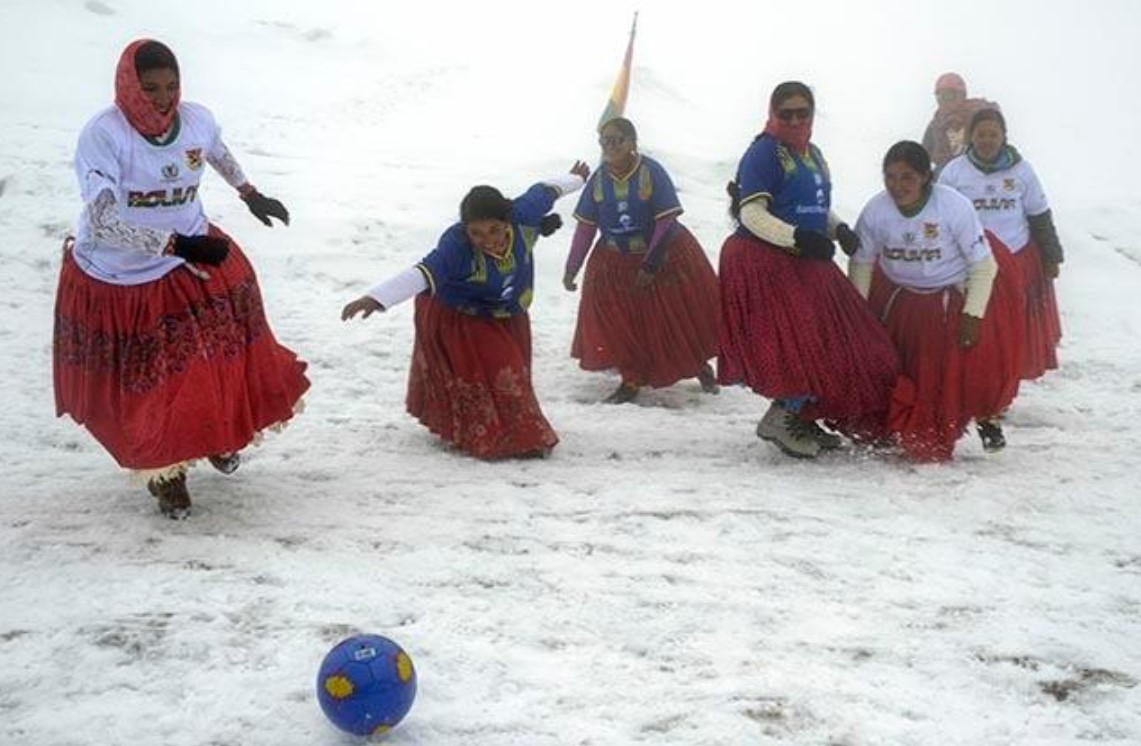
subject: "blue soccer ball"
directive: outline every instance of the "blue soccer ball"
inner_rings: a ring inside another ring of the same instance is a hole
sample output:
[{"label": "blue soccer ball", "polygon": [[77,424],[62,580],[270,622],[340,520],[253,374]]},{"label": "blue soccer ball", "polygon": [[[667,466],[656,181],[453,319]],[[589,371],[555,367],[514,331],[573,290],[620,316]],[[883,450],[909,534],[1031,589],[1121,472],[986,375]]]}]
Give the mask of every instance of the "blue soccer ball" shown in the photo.
[{"label": "blue soccer ball", "polygon": [[358,735],[370,735],[384,733],[396,726],[411,708],[417,689],[416,674],[411,660],[407,653],[393,641],[379,635],[363,634],[345,639],[332,648],[321,663],[317,679],[317,696],[322,709],[331,722],[340,729]]}]

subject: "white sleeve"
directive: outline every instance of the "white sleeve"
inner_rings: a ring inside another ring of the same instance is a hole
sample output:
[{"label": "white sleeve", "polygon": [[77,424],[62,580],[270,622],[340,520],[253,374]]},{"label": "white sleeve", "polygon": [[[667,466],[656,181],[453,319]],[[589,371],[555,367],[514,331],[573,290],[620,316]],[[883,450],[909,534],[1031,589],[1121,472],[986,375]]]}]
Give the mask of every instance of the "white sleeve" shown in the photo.
[{"label": "white sleeve", "polygon": [[[852,257],[850,261],[871,267],[876,260],[879,250],[873,218],[874,212],[873,202],[869,201],[858,217],[855,230],[860,242],[860,246]],[[869,272],[869,284],[871,275]]]},{"label": "white sleeve", "polygon": [[980,318],[984,316],[998,270],[997,264],[992,255],[971,264],[968,269],[965,287],[964,313]]},{"label": "white sleeve", "polygon": [[170,231],[146,227],[127,222],[120,217],[115,196],[111,188],[106,188],[84,207],[94,237],[102,245],[128,251],[136,251],[157,256],[163,255],[170,240],[174,234]]},{"label": "white sleeve", "polygon": [[741,224],[758,238],[780,247],[790,248],[795,245],[795,227],[776,217],[767,209],[767,200],[762,198],[751,200],[741,206],[739,217]]},{"label": "white sleeve", "polygon": [[855,258],[850,258],[848,264],[848,274],[851,281],[862,297],[866,299],[869,297],[874,268],[874,264],[857,261]]},{"label": "white sleeve", "polygon": [[236,189],[248,184],[248,180],[231,152],[219,136],[215,141],[214,146],[206,153],[206,160],[214,170],[222,176],[228,184]]},{"label": "white sleeve", "polygon": [[417,267],[412,267],[372,287],[367,294],[381,304],[385,309],[389,309],[411,298],[429,288],[428,282],[422,270]]},{"label": "white sleeve", "polygon": [[541,180],[542,184],[552,187],[558,191],[560,197],[573,193],[582,188],[585,183],[581,176],[573,173],[559,174],[561,175]]}]

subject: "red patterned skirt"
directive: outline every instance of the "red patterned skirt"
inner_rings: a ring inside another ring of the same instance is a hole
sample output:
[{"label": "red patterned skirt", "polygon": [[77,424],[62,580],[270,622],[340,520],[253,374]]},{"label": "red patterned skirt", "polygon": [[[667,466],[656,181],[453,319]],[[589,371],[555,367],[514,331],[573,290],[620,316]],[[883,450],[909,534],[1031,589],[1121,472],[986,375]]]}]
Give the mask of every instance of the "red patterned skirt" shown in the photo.
[{"label": "red patterned skirt", "polygon": [[850,431],[854,422],[866,425],[884,421],[900,364],[889,336],[850,281],[833,262],[796,258],[756,238],[732,235],[722,247],[720,267],[721,303],[720,351],[718,361],[719,380],[726,384],[742,383],[768,399],[813,397],[801,412],[808,419],[825,418]]},{"label": "red patterned skirt", "polygon": [[894,394],[889,423],[907,454],[917,461],[945,461],[952,458],[954,446],[972,419],[986,419],[1001,414],[1016,397],[1019,383],[1018,333],[1022,322],[1017,279],[1011,255],[1000,244],[992,247],[999,269],[980,330],[979,342],[967,351],[959,345],[958,336],[964,296],[955,286],[929,292],[914,291],[894,284],[876,267],[869,300],[872,307],[884,320],[898,350],[904,374]]},{"label": "red patterned skirt", "polygon": [[531,335],[529,317],[525,314],[502,319],[475,316],[458,312],[425,293],[415,298],[415,338],[406,399],[406,410],[435,434],[469,454],[486,460],[529,455],[551,449],[559,439],[540,409],[531,381]]},{"label": "red patterned skirt", "polygon": [[1033,380],[1058,367],[1057,348],[1062,336],[1054,279],[1044,273],[1041,250],[1033,240],[1012,256],[1018,268],[1024,300],[1025,328],[1022,341],[1021,376],[1024,380]]},{"label": "red patterned skirt", "polygon": [[655,387],[669,386],[683,379],[696,377],[706,362],[717,354],[718,282],[714,271],[700,244],[687,228],[679,225],[669,240],[664,261],[651,284],[641,289],[634,284],[645,256],[641,254],[624,254],[599,241],[594,247],[586,268],[571,354],[584,369],[592,371],[618,369],[625,380]]},{"label": "red patterned skirt", "polygon": [[[91,278],[78,267],[69,251],[64,252],[57,293],[53,347],[53,370],[57,415],[67,415],[88,429],[122,467],[141,470],[159,469],[210,455],[237,451],[250,444],[260,431],[290,419],[309,382],[304,374],[306,364],[277,342],[267,322],[254,269],[232,238],[228,258],[219,267],[207,267],[210,278],[204,281],[180,267],[155,281],[133,286],[113,285]],[[230,238],[211,225],[210,235]]]}]

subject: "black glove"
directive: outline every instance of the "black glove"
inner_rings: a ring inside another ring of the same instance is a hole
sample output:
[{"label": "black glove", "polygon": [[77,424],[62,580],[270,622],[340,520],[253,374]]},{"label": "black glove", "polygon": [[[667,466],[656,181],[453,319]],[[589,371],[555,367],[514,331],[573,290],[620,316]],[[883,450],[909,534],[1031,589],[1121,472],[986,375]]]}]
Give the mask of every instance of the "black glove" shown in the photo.
[{"label": "black glove", "polygon": [[846,255],[851,256],[860,248],[860,241],[858,235],[845,223],[839,223],[836,228],[836,236],[841,248]]},{"label": "black glove", "polygon": [[794,244],[801,257],[813,259],[831,260],[835,252],[835,245],[825,234],[798,226],[794,232]]},{"label": "black glove", "polygon": [[227,258],[229,251],[229,243],[227,239],[204,235],[194,236],[186,236],[175,234],[171,253],[184,259],[189,262],[205,264],[215,266],[219,265]]},{"label": "black glove", "polygon": [[555,213],[550,213],[541,218],[539,224],[539,234],[545,237],[549,236],[562,227],[562,220],[559,214]]},{"label": "black glove", "polygon": [[271,226],[270,217],[276,217],[285,225],[289,225],[289,213],[280,201],[263,195],[255,189],[244,194],[240,197],[247,205],[251,213],[267,226]]}]

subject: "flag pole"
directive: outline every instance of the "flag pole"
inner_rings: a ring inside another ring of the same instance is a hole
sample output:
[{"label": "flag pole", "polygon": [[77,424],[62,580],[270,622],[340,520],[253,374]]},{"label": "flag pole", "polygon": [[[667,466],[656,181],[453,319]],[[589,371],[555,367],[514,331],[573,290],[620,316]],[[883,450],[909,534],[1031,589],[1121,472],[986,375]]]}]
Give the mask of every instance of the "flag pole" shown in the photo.
[{"label": "flag pole", "polygon": [[599,132],[610,119],[623,116],[628,96],[632,66],[632,60],[638,15],[638,11],[635,10],[631,27],[627,46],[621,68],[613,86],[610,97],[598,123]]}]

